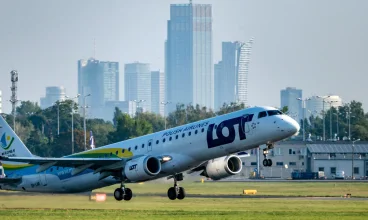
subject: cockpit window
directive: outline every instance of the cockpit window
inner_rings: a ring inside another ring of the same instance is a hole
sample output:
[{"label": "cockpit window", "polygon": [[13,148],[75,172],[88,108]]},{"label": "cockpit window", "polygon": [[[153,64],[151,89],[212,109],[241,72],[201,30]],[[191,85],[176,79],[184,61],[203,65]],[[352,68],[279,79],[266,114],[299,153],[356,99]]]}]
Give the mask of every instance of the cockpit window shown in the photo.
[{"label": "cockpit window", "polygon": [[284,114],[280,111],[278,110],[269,110],[271,111],[267,111],[267,112],[269,116],[277,115],[281,115]]},{"label": "cockpit window", "polygon": [[265,111],[263,111],[258,114],[258,118],[262,118],[267,116],[267,112]]}]

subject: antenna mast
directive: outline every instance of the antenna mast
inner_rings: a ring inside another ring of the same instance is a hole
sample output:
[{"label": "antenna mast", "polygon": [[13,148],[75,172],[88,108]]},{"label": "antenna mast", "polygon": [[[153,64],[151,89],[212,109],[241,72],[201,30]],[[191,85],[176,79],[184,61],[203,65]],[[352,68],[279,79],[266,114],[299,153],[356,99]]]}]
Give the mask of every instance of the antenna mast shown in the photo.
[{"label": "antenna mast", "polygon": [[13,70],[10,72],[11,76],[11,80],[12,84],[11,88],[12,94],[11,99],[9,100],[12,104],[13,123],[13,129],[15,133],[15,126],[16,108],[16,103],[20,100],[17,100],[17,88],[18,76],[18,72],[15,70]]}]

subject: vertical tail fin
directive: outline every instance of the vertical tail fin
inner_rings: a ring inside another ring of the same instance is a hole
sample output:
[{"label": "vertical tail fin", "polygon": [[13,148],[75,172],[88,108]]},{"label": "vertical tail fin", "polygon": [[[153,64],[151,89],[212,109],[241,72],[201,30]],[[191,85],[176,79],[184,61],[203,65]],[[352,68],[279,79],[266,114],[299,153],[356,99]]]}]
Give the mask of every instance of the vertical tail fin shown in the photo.
[{"label": "vertical tail fin", "polygon": [[0,116],[0,156],[15,157],[34,157],[31,153],[20,139],[14,132],[9,125],[1,115]]}]

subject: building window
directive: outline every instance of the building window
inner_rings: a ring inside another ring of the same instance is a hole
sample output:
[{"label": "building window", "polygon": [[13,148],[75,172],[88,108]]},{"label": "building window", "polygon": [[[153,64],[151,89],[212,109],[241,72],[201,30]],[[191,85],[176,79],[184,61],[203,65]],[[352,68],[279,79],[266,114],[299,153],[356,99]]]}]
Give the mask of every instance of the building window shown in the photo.
[{"label": "building window", "polygon": [[335,175],[336,173],[336,167],[331,167],[330,169],[330,173]]},{"label": "building window", "polygon": [[354,174],[359,174],[359,167],[354,167]]},{"label": "building window", "polygon": [[292,151],[294,150],[290,149],[289,150],[289,154],[292,154]]},{"label": "building window", "polygon": [[320,171],[324,172],[324,167],[320,167],[319,166],[318,171]]},{"label": "building window", "polygon": [[282,149],[280,148],[274,148],[273,150],[275,155],[279,155],[278,156],[282,155]]},{"label": "building window", "polygon": [[251,162],[251,166],[257,166],[257,162]]},{"label": "building window", "polygon": [[289,162],[289,165],[292,166],[296,166],[296,162]]},{"label": "building window", "polygon": [[285,164],[282,162],[276,162],[276,166],[283,166]]}]

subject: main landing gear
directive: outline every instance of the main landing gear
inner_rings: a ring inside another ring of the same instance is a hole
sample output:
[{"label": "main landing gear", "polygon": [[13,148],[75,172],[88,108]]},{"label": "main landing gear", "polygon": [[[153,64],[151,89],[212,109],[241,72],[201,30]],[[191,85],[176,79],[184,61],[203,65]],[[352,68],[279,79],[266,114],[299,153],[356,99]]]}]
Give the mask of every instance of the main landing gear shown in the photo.
[{"label": "main landing gear", "polygon": [[263,166],[268,167],[272,166],[272,161],[271,159],[267,159],[267,155],[269,151],[270,150],[274,148],[274,144],[273,143],[271,144],[267,144],[267,148],[263,149],[264,160],[263,161]]},{"label": "main landing gear", "polygon": [[122,183],[120,188],[115,189],[114,194],[114,198],[118,201],[120,201],[124,199],[126,201],[132,200],[131,199],[133,195],[132,192],[133,191],[129,188],[125,188],[125,185]]},{"label": "main landing gear", "polygon": [[172,200],[178,199],[180,200],[184,199],[186,195],[185,191],[183,187],[179,187],[177,183],[177,181],[182,181],[183,179],[183,174],[181,173],[179,174],[175,174],[175,175],[168,178],[168,179],[173,178],[174,180],[174,187],[170,187],[167,194],[169,199]]}]

